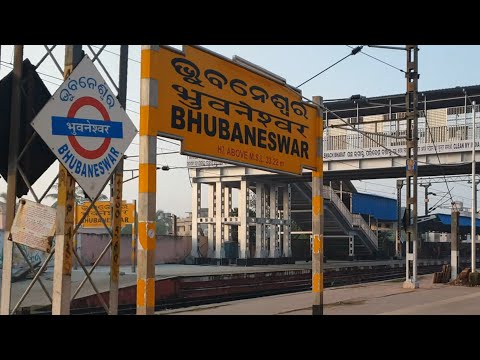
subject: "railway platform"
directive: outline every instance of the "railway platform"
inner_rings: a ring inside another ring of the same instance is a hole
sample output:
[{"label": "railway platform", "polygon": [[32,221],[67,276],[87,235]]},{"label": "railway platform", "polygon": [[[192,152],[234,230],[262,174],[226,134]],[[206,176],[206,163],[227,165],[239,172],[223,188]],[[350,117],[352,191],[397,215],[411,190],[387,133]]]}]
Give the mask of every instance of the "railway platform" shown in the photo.
[{"label": "railway platform", "polygon": [[[177,299],[190,299],[193,304],[195,299],[224,296],[227,300],[229,295],[236,295],[261,296],[276,293],[307,290],[311,284],[311,262],[297,262],[296,264],[257,266],[218,266],[166,264],[156,266],[156,302]],[[361,282],[401,276],[404,272],[404,260],[387,260],[385,261],[331,261],[325,264],[325,286],[337,286],[350,282],[353,275],[359,277],[352,282]],[[129,266],[122,266],[120,270],[120,280],[119,305],[134,305],[136,298],[136,275]],[[99,307],[98,297],[88,280],[72,304],[72,308],[82,308]],[[20,307],[24,309],[49,306],[49,301],[38,284],[35,285]],[[109,279],[109,267],[99,267],[91,274],[96,286],[106,301],[108,301]],[[29,284],[29,280],[12,283],[12,308]],[[84,272],[80,268],[72,271],[72,295],[84,277]],[[48,269],[41,277],[47,289],[51,292],[53,281],[53,273]],[[447,262],[446,260],[419,260],[419,266],[438,267]],[[360,278],[358,274],[363,274]]]},{"label": "railway platform", "polygon": [[[433,274],[419,276],[420,288],[415,290],[402,288],[402,282],[398,280],[391,280],[373,283],[354,285],[325,289],[324,298],[325,304],[324,315],[480,315],[480,287],[467,287],[442,284],[433,284]],[[168,315],[300,315],[311,315],[311,308],[312,296],[310,291],[300,293],[286,294],[228,302],[220,304],[205,305],[181,309],[160,311],[155,314]]]}]

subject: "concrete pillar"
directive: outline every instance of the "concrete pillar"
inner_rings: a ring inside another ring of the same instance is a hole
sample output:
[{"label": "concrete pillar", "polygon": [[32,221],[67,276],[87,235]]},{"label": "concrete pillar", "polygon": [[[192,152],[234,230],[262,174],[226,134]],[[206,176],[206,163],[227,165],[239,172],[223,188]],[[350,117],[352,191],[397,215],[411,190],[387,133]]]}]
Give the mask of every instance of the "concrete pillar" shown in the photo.
[{"label": "concrete pillar", "polygon": [[341,179],[340,184],[340,198],[342,201],[343,203],[343,182]]},{"label": "concrete pillar", "polygon": [[192,184],[192,245],[191,256],[195,258],[199,258],[200,254],[198,248],[198,240],[199,230],[200,224],[199,226],[198,218],[200,214],[201,204],[201,184],[194,182]]},{"label": "concrete pillar", "polygon": [[240,220],[240,225],[238,228],[238,239],[240,247],[239,252],[239,258],[243,259],[247,259],[249,257],[248,250],[248,232],[247,223],[248,211],[247,207],[248,197],[248,184],[246,180],[241,180],[240,185],[240,189],[238,199],[238,213]]},{"label": "concrete pillar", "polygon": [[[256,247],[255,258],[264,258],[264,248],[263,244],[264,240],[264,224],[257,221],[255,226],[256,230]],[[256,218],[259,219],[264,218],[264,184],[257,181],[256,186]]]},{"label": "concrete pillar", "polygon": [[272,220],[276,219],[278,206],[278,187],[274,185],[270,185],[270,212],[269,216],[270,220],[270,241],[269,258],[278,258],[278,250],[276,245],[277,235],[277,225],[273,224]]},{"label": "concrete pillar", "polygon": [[458,239],[459,221],[458,223],[459,217],[459,212],[452,209],[451,218],[451,280],[455,280],[457,278],[459,266],[459,252]]},{"label": "concrete pillar", "polygon": [[146,315],[153,315],[155,303],[155,260],[156,238],[156,185],[157,181],[156,172],[157,135],[154,117],[150,115],[158,108],[158,85],[149,62],[144,60],[160,50],[158,45],[142,45],[142,63],[147,63],[141,70],[141,92],[140,96],[142,112],[140,117],[139,176],[138,231],[137,256],[138,261],[137,272],[137,314]]},{"label": "concrete pillar", "polygon": [[401,259],[402,257],[401,234],[401,229],[402,227],[401,222],[402,218],[401,209],[401,193],[403,185],[403,180],[397,180],[397,226],[396,230],[395,249],[395,255],[396,259]]},{"label": "concrete pillar", "polygon": [[354,236],[350,235],[352,236],[349,236],[349,253],[348,255],[350,260],[354,260]]},{"label": "concrete pillar", "polygon": [[[291,187],[292,186],[288,185],[283,188],[283,218],[284,222],[289,222],[291,214]],[[284,223],[283,228],[283,257],[292,257],[291,248],[291,226]]]},{"label": "concrete pillar", "polygon": [[[230,214],[232,206],[232,193],[231,188],[225,185],[224,188],[224,202],[223,200],[224,206],[223,217],[226,218],[230,216]],[[230,241],[231,239],[231,229],[230,225],[223,225],[224,232],[223,230],[224,241]],[[225,256],[223,247],[221,250],[220,257],[222,258]]]},{"label": "concrete pillar", "polygon": [[224,190],[223,183],[219,181],[220,182],[216,182],[215,189],[216,194],[215,201],[215,215],[216,231],[215,229],[216,235],[215,250],[214,257],[218,259],[221,257],[221,252],[222,246],[224,239],[223,227],[222,222],[222,216],[224,212],[225,203],[224,198]]},{"label": "concrete pillar", "polygon": [[270,230],[268,226],[266,226],[266,222],[269,217],[269,214],[267,214],[267,204],[269,204],[270,194],[269,185],[264,185],[263,202],[263,209],[262,218],[264,219],[263,234],[262,257],[264,258],[268,258],[269,256],[269,252],[270,244],[269,240],[270,236]]},{"label": "concrete pillar", "polygon": [[[213,218],[216,219],[216,211],[215,204],[216,206],[215,195],[216,197],[215,190],[215,184],[208,184],[208,217],[209,219]],[[207,258],[214,258],[214,247],[216,231],[215,232],[216,224],[210,223],[208,225],[208,245]]]},{"label": "concrete pillar", "polygon": [[[318,123],[316,127],[316,142],[317,146],[316,157],[316,165],[317,171],[312,171],[312,236],[313,240],[312,253],[312,292],[313,298],[312,311],[312,315],[323,315],[323,295],[324,283],[323,278],[324,274],[323,267],[323,228],[324,230],[323,207],[323,142],[322,138],[323,132],[322,113],[319,108],[318,117]],[[323,98],[319,96],[314,96],[313,102],[320,105],[323,103]]]}]

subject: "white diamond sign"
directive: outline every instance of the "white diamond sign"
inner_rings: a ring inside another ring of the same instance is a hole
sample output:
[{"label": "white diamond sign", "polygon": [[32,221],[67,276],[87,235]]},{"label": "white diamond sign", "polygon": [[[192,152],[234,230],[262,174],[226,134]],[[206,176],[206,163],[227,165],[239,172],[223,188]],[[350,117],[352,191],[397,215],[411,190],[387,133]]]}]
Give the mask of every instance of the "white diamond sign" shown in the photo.
[{"label": "white diamond sign", "polygon": [[88,56],[84,56],[82,60],[33,120],[31,124],[37,132],[90,198],[94,199],[104,186],[138,131],[105,81]]}]

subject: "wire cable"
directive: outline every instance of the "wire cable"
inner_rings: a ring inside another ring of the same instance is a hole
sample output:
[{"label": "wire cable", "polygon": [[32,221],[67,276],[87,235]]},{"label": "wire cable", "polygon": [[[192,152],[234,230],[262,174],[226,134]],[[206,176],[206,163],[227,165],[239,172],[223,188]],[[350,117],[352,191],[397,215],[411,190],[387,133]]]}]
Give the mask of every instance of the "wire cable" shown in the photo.
[{"label": "wire cable", "polygon": [[166,140],[159,136],[156,137],[161,141],[162,141],[178,146],[180,146],[180,144],[175,143],[171,141]]},{"label": "wire cable", "polygon": [[[104,49],[103,51],[117,56],[120,57],[120,54],[117,53],[110,50]],[[141,61],[128,57],[130,58],[127,59],[136,63],[141,63]],[[91,46],[98,49],[100,49],[101,47],[94,45]]]},{"label": "wire cable", "polygon": [[[377,61],[382,63],[399,71],[403,73],[407,73],[405,71],[399,68],[384,61],[369,54],[362,51],[362,54],[376,60]],[[345,45],[348,47],[354,49],[354,47],[349,45]]]},{"label": "wire cable", "polygon": [[[432,134],[431,128],[428,122],[428,113],[425,105],[424,111],[425,113],[425,121],[426,127],[430,133],[430,137],[432,141],[434,148],[438,161],[439,165],[441,162],[437,148],[435,142],[435,140]],[[458,208],[456,204],[453,200],[448,183],[446,179],[445,174],[442,168],[441,167],[441,171],[448,191],[452,206],[455,206],[455,208],[458,212]]]},{"label": "wire cable", "polygon": [[341,62],[351,56],[355,55],[362,50],[363,46],[357,46],[359,47],[355,48],[347,55],[333,64],[323,70],[297,86],[297,88],[299,88],[312,80],[325,72]]}]

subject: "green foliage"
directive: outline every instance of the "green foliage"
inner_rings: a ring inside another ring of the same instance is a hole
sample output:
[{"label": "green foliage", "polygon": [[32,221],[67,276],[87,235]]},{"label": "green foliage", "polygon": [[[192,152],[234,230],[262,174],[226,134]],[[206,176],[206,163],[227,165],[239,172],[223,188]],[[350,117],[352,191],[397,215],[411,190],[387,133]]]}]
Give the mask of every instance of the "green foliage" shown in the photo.
[{"label": "green foliage", "polygon": [[[294,221],[296,220],[291,219],[291,231],[303,231],[303,229]],[[305,234],[300,234],[302,235],[297,235],[297,239],[300,240],[309,240],[309,236]]]},{"label": "green foliage", "polygon": [[381,241],[388,242],[395,241],[395,232],[390,230],[388,231],[379,231],[378,234],[378,238],[379,242]]},{"label": "green foliage", "polygon": [[[76,204],[79,204],[89,200],[85,195],[82,188],[81,187],[77,185],[74,192],[75,200]],[[51,207],[55,208],[57,207],[58,191],[58,185],[53,185],[52,188],[55,192],[51,194],[48,194],[45,198],[53,199],[55,200]],[[98,197],[97,201],[107,200],[109,199],[106,195],[102,194]],[[0,198],[1,196],[3,194],[0,194]]]},{"label": "green foliage", "polygon": [[157,210],[156,213],[156,234],[159,235],[167,235],[171,226],[171,222],[172,222],[171,218],[167,218],[164,211],[162,210]]},{"label": "green foliage", "polygon": [[132,224],[127,224],[122,228],[121,233],[123,235],[131,235],[132,233]]}]

